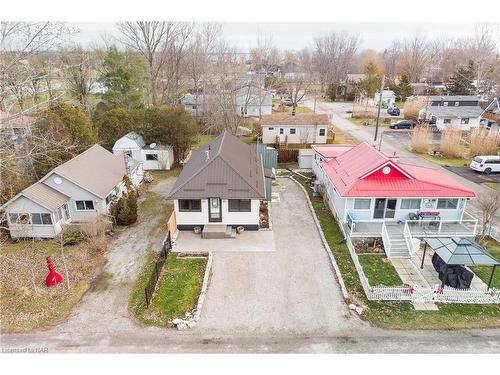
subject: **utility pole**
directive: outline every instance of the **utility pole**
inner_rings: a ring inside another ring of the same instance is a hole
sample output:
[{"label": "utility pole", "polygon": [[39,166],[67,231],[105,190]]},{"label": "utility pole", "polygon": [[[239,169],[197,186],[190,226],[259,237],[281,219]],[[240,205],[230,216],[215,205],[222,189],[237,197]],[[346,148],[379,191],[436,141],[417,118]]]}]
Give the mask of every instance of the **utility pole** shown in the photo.
[{"label": "utility pole", "polygon": [[382,100],[382,96],[385,84],[385,75],[382,76],[380,91],[379,94],[379,99],[377,117],[376,126],[374,138],[374,144],[377,141],[378,133],[380,118],[381,106]]}]

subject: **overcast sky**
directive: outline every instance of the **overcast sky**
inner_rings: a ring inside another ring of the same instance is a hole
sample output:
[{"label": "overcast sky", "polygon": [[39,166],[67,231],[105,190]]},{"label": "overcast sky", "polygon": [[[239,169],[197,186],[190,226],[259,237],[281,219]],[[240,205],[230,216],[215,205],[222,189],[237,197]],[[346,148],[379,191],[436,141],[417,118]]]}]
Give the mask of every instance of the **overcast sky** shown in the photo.
[{"label": "overcast sky", "polygon": [[[299,50],[311,44],[314,37],[328,32],[345,30],[360,36],[362,40],[362,48],[369,48],[381,51],[390,45],[393,39],[409,37],[418,32],[431,39],[440,36],[455,38],[472,35],[474,31],[474,23],[337,23],[223,23],[223,31],[225,39],[232,44],[237,46],[241,51],[245,51],[256,44],[257,36],[259,32],[273,35],[274,43],[281,49],[294,49]],[[81,31],[74,37],[75,41],[85,45],[93,41],[99,41],[102,34],[116,35],[117,31],[113,23],[68,23],[73,27]]]}]

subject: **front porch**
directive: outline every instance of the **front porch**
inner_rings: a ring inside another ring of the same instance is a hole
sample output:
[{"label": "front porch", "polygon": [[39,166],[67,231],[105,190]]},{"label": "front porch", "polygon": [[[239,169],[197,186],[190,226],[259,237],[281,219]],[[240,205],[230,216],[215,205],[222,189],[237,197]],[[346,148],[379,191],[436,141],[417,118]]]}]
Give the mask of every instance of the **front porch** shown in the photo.
[{"label": "front porch", "polygon": [[413,237],[451,237],[455,236],[462,237],[476,237],[478,220],[474,217],[465,211],[461,220],[416,220],[394,221],[372,220],[355,220],[347,213],[348,218],[347,222],[342,224],[346,235],[352,238],[375,237],[382,237],[383,230],[387,223],[398,224],[405,235]]}]

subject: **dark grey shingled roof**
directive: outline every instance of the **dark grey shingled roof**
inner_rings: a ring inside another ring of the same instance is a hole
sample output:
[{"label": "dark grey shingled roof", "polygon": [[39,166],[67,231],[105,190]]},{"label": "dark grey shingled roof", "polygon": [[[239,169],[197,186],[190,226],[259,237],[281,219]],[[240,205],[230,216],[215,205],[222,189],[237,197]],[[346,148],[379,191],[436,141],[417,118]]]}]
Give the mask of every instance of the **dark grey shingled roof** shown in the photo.
[{"label": "dark grey shingled roof", "polygon": [[[260,155],[256,150],[228,132],[224,132],[208,144],[195,151],[184,167],[169,195],[170,199],[201,199],[211,197],[219,197],[225,199],[265,199],[265,184],[263,170]],[[209,151],[209,157],[207,161],[206,151]]]}]

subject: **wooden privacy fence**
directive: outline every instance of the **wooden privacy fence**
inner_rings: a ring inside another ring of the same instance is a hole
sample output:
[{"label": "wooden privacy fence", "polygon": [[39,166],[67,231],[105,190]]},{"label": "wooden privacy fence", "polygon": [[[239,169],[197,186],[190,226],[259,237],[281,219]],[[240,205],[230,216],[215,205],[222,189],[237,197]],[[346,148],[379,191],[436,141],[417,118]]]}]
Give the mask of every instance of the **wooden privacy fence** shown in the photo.
[{"label": "wooden privacy fence", "polygon": [[297,149],[279,149],[278,152],[278,163],[284,163],[297,162],[298,160],[298,156],[299,150]]},{"label": "wooden privacy fence", "polygon": [[167,230],[170,235],[170,239],[173,236],[177,228],[176,219],[176,215],[174,210],[167,221]]}]

